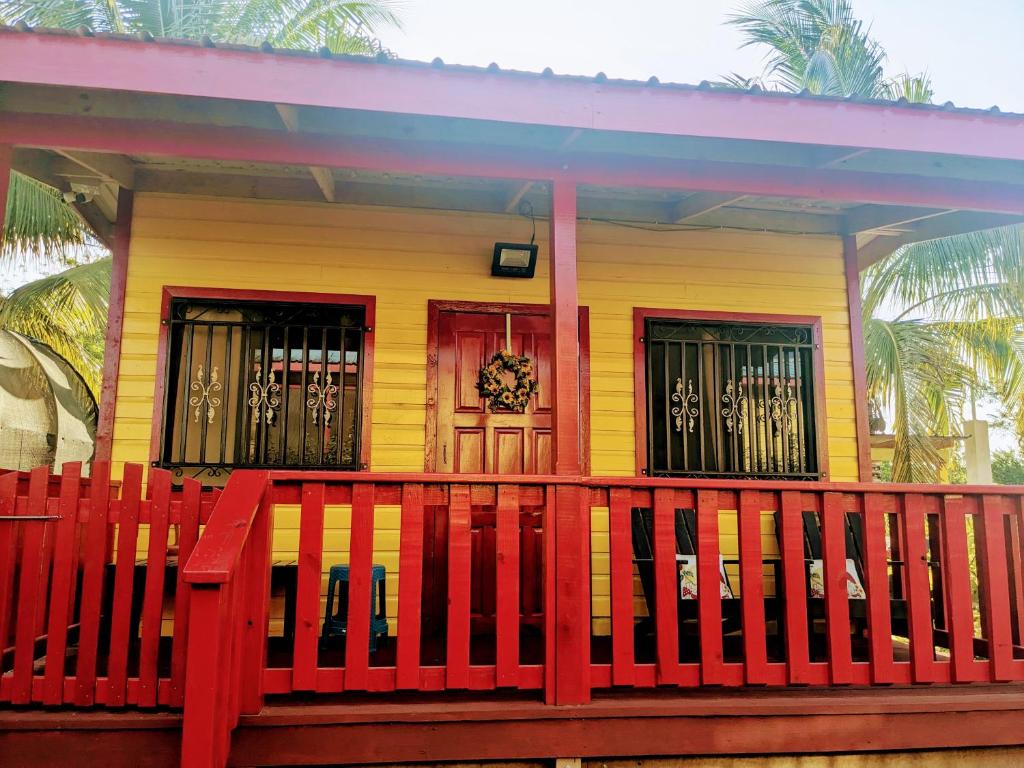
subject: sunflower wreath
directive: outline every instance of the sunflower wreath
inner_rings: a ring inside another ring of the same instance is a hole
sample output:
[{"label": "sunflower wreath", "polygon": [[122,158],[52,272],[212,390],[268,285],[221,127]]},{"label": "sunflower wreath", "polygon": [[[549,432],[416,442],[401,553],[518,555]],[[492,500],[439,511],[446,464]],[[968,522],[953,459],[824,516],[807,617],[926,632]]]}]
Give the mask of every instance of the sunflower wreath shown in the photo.
[{"label": "sunflower wreath", "polygon": [[[495,353],[488,364],[480,370],[478,385],[479,392],[487,400],[487,406],[491,411],[506,410],[518,413],[525,412],[531,396],[537,392],[538,386],[534,377],[534,366],[529,357],[517,355],[508,351],[503,350]],[[511,387],[505,383],[504,372],[514,374],[515,384]]]}]

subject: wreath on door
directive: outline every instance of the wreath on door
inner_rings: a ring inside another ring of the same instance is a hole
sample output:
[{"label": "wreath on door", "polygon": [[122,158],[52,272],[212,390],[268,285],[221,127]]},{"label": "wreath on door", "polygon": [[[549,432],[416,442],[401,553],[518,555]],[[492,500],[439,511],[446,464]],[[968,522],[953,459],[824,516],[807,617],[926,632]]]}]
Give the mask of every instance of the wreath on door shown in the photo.
[{"label": "wreath on door", "polygon": [[[533,363],[528,356],[520,356],[506,350],[502,350],[495,353],[488,364],[481,368],[479,376],[478,389],[487,402],[487,407],[493,412],[505,410],[517,413],[525,412],[531,397],[539,390],[534,375]],[[509,377],[505,374],[511,374],[514,379],[514,385],[507,384]]]}]

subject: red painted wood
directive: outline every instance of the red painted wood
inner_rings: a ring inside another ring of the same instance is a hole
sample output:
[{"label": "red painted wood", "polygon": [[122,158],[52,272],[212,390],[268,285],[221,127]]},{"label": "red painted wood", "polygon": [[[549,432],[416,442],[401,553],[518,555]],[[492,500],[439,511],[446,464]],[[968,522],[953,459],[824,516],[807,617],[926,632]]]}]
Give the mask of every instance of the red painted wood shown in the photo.
[{"label": "red painted wood", "polygon": [[836,685],[852,683],[852,657],[846,562],[846,522],[841,495],[827,492],[823,497],[822,510],[822,525],[825,590],[826,628],[829,657],[830,682]]},{"label": "red painted wood", "polygon": [[955,682],[966,682],[974,679],[973,668],[974,667],[972,597],[969,557],[963,500],[954,498],[944,498],[941,518],[943,571],[945,593],[948,604],[948,619],[952,677]]},{"label": "red painted wood", "polygon": [[1022,509],[1019,498],[1015,499],[1009,497],[1008,502],[1010,506],[1008,543],[1009,549],[1009,561],[1008,566],[1011,570],[1011,583],[1010,587],[1012,603],[1012,609],[1015,621],[1014,627],[1015,631],[1014,641],[1016,645],[1024,645],[1024,573],[1021,568],[1024,563],[1024,529],[1021,525],[1022,519]]},{"label": "red painted wood", "polygon": [[144,707],[157,705],[158,657],[162,623],[162,613],[167,554],[169,513],[171,489],[171,477],[168,471],[153,468],[150,472],[149,481],[151,499],[149,536],[145,585],[143,600],[139,671],[139,705]]},{"label": "red painted wood", "polygon": [[705,685],[717,685],[723,682],[723,656],[722,611],[720,588],[720,550],[718,524],[719,506],[718,492],[709,490],[697,491],[697,550],[698,610],[701,658],[701,682]]},{"label": "red painted wood", "polygon": [[578,321],[579,306],[577,286],[576,237],[577,194],[575,184],[558,181],[552,185],[550,222],[549,263],[551,310],[552,367],[552,420],[554,459],[553,465],[555,475],[572,475],[581,473],[580,420],[580,383],[578,351],[579,330]]},{"label": "red painted wood", "polygon": [[924,497],[920,494],[907,494],[903,500],[903,553],[905,562],[912,672],[914,682],[933,682],[935,669],[928,567],[926,562]]},{"label": "red painted wood", "polygon": [[[762,550],[761,541],[761,494],[753,491],[741,491],[739,497],[738,524],[743,648],[744,656],[744,682],[749,685],[761,685],[767,682],[768,669],[766,623],[764,599]],[[775,584],[775,590],[780,590],[783,585]]]},{"label": "red painted wood", "polygon": [[678,683],[679,647],[677,609],[679,598],[679,580],[676,562],[676,547],[674,523],[675,507],[675,494],[671,491],[659,489],[654,492],[653,522],[653,548],[655,583],[657,676],[658,684]]},{"label": "red painted wood", "polygon": [[257,714],[263,706],[264,696],[262,671],[266,665],[270,615],[269,611],[273,528],[273,504],[271,495],[266,493],[253,523],[253,527],[247,545],[251,553],[242,582],[244,594],[243,622],[244,636],[241,660],[243,675],[240,704],[241,712],[247,714]]},{"label": "red painted wood", "polygon": [[[15,522],[0,523],[0,647],[7,648],[13,623],[12,616],[14,597],[16,564],[18,560],[18,550],[17,546],[19,524]],[[15,514],[18,483],[17,473],[0,474],[0,516],[11,519]],[[0,693],[0,701],[5,697]]]},{"label": "red painted wood", "polygon": [[89,506],[89,518],[85,534],[84,557],[80,614],[79,648],[76,664],[76,684],[74,702],[76,706],[91,706],[96,696],[96,667],[104,572],[107,560],[107,522],[110,488],[110,467],[108,462],[97,461],[92,464]]},{"label": "red painted wood", "polygon": [[399,581],[396,674],[396,687],[402,689],[415,689],[419,687],[420,671],[420,659],[422,583],[424,511],[423,506],[423,486],[418,483],[403,486],[399,570],[402,576]]},{"label": "red painted wood", "polygon": [[590,640],[591,608],[590,499],[583,489],[573,484],[557,486],[555,491],[556,539],[554,547],[555,584],[556,704],[582,704],[590,701]]},{"label": "red painted wood", "polygon": [[174,629],[172,643],[171,678],[170,683],[170,705],[180,707],[184,702],[187,656],[187,645],[191,615],[190,602],[191,592],[184,579],[184,567],[195,548],[199,534],[199,522],[201,499],[201,484],[193,479],[184,479],[182,488],[178,536],[178,559],[177,580],[174,607]]},{"label": "red painted wood", "polygon": [[[890,105],[743,93],[722,93],[706,89],[683,89],[564,78],[518,77],[449,68],[386,65],[338,58],[328,60],[297,56],[268,56],[261,52],[171,45],[141,45],[134,41],[62,35],[29,35],[12,31],[0,33],[0,68],[12,82],[289,104],[555,126],[590,130],[636,132],[962,155],[966,146],[979,156],[1022,160],[1020,116],[894,108]],[[77,61],[79,66],[63,69],[45,65],[53,61]]]},{"label": "red painted wood", "polygon": [[[322,617],[320,600],[323,569],[322,555],[323,549],[325,493],[324,483],[303,484],[299,538],[296,596],[296,616],[294,642],[293,686],[296,691],[313,690],[315,686],[318,647]],[[355,535],[364,535],[356,530],[356,514],[353,510],[353,550]],[[352,643],[353,625],[349,623],[348,642]],[[350,572],[350,581],[356,581]],[[358,523],[364,522],[361,516]]]},{"label": "red painted wood", "polygon": [[117,544],[108,663],[108,702],[113,706],[122,706],[126,703],[129,645],[134,638],[130,637],[133,600],[133,586],[137,554],[139,516],[142,487],[142,466],[137,464],[126,464],[124,472],[117,527]]},{"label": "red painted wood", "polygon": [[134,194],[131,189],[120,188],[118,192],[116,220],[111,251],[112,258],[110,291],[104,353],[103,372],[99,401],[99,413],[97,419],[95,451],[93,460],[110,460],[120,365],[129,249],[130,245]]},{"label": "red painted wood", "polygon": [[469,688],[471,563],[470,558],[470,494],[467,486],[453,484],[449,491],[448,528],[448,600],[447,623],[446,664],[447,669],[446,682],[448,688]]},{"label": "red painted wood", "polygon": [[[43,569],[43,539],[46,522],[41,520],[28,520],[18,523],[22,528],[21,557],[14,628],[15,644],[12,693],[10,699],[13,704],[28,704],[32,697],[32,680],[37,617],[45,608],[46,595],[40,588],[40,575]],[[29,516],[47,516],[47,490],[49,479],[48,467],[40,467],[32,471],[27,504],[19,505],[23,514]]]},{"label": "red painted wood", "polygon": [[615,489],[610,492],[609,509],[610,575],[612,640],[612,683],[617,686],[632,686],[635,682],[634,617],[633,594],[634,587],[632,542],[631,537],[631,495],[629,489]]},{"label": "red painted wood", "polygon": [[46,661],[43,703],[50,706],[58,705],[63,702],[64,679],[68,631],[74,607],[75,585],[74,573],[77,565],[75,554],[78,530],[78,511],[81,486],[81,462],[64,463],[62,470],[58,520],[53,562],[53,578],[47,628]]},{"label": "red painted wood", "polygon": [[216,504],[204,531],[185,567],[185,580],[189,583],[225,583],[229,580],[237,565],[238,559],[265,493],[269,479],[269,473],[259,470],[234,470]]},{"label": "red painted wood", "polygon": [[989,652],[992,681],[1009,681],[1013,676],[1011,669],[1013,657],[1009,607],[1009,586],[1007,569],[1003,506],[997,497],[987,497],[982,500],[982,513],[977,519],[981,526],[984,555],[979,558],[979,578],[984,580],[984,589],[980,591],[984,604],[983,614],[985,635],[989,642]]},{"label": "red painted wood", "polygon": [[223,638],[226,632],[225,587],[220,584],[201,584],[189,587],[191,594],[190,604],[191,616],[188,644],[188,659],[181,747],[181,765],[193,768],[218,768],[226,763],[225,734],[227,727],[223,710],[224,654]]},{"label": "red painted wood", "polygon": [[374,508],[374,485],[360,485],[353,488],[349,564],[349,597],[345,657],[345,689],[363,690],[367,688],[372,591],[371,572],[373,553]]},{"label": "red painted wood", "polygon": [[497,609],[496,614],[496,682],[499,687],[517,686],[519,678],[520,589],[520,559],[519,555],[520,529],[519,519],[520,509],[518,487],[514,485],[498,485],[496,556]]},{"label": "red painted wood", "polygon": [[788,684],[802,684],[807,682],[809,667],[808,625],[806,608],[807,594],[801,498],[799,492],[785,491],[781,493],[780,517],[782,530],[778,532],[783,565],[785,638]]},{"label": "red painted wood", "polygon": [[879,494],[864,494],[864,565],[865,585],[868,601],[868,623],[872,679],[872,683],[885,684],[894,682],[890,593],[888,565],[889,554],[886,543],[885,517],[889,510],[887,499]]},{"label": "red painted wood", "polygon": [[556,542],[557,538],[557,509],[556,486],[548,485],[545,489],[543,515],[543,545],[544,551],[542,572],[543,576],[544,654],[543,683],[545,704],[552,705],[556,703],[557,691],[556,665],[557,659],[557,624],[556,620],[557,604]]},{"label": "red painted wood", "polygon": [[870,452],[870,438],[867,389],[862,307],[856,236],[850,235],[843,238],[844,273],[846,282],[853,376],[855,397],[854,404],[857,439],[858,473],[860,482],[870,482],[872,478],[872,464]]}]

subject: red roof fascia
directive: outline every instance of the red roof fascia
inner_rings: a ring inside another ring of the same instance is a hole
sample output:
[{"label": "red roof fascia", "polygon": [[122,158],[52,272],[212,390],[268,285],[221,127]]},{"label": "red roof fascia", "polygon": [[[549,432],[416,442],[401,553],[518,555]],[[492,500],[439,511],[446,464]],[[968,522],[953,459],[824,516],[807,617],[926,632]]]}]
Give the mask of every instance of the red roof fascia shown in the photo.
[{"label": "red roof fascia", "polygon": [[528,76],[337,59],[282,55],[155,42],[145,43],[117,39],[28,33],[0,30],[0,79],[13,82],[300,105],[601,130],[826,145],[1024,160],[1024,117],[801,98],[630,85],[538,76]]}]

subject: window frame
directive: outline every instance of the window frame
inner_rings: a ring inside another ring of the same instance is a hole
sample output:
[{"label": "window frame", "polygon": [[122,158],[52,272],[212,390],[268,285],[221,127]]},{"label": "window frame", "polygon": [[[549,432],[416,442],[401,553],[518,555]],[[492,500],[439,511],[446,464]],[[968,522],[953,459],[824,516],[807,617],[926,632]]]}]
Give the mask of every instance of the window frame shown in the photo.
[{"label": "window frame", "polygon": [[[819,482],[829,479],[829,454],[825,392],[825,375],[821,316],[762,313],[752,313],[635,307],[633,328],[634,334],[634,412],[635,472],[638,477],[648,476],[648,460],[649,454],[648,435],[646,369],[646,341],[644,337],[647,320],[652,319],[723,323],[803,326],[811,328],[813,345],[812,358],[815,436]],[[726,485],[749,481],[720,477],[708,473],[707,478]]]},{"label": "window frame", "polygon": [[[165,414],[165,402],[169,360],[170,336],[170,311],[173,300],[279,302],[360,306],[363,310],[366,330],[363,339],[363,355],[360,388],[362,401],[359,406],[358,454],[359,470],[346,470],[320,466],[296,467],[282,465],[279,469],[289,471],[370,471],[373,368],[375,339],[375,311],[376,297],[371,295],[176,286],[162,287],[150,447],[150,466],[161,466],[163,448],[161,439]],[[237,469],[244,469],[246,465],[237,465]]]}]

